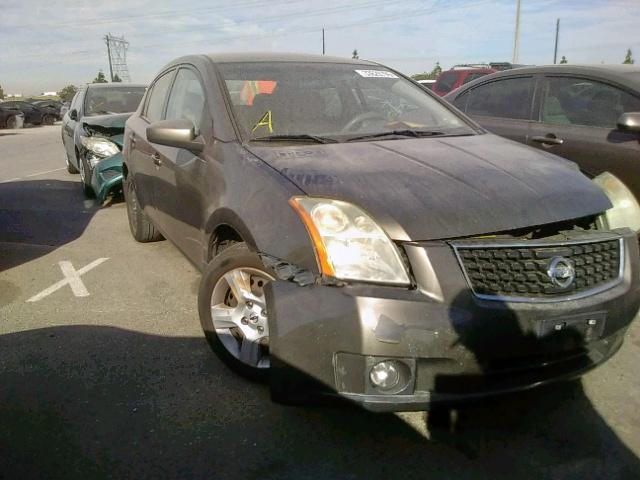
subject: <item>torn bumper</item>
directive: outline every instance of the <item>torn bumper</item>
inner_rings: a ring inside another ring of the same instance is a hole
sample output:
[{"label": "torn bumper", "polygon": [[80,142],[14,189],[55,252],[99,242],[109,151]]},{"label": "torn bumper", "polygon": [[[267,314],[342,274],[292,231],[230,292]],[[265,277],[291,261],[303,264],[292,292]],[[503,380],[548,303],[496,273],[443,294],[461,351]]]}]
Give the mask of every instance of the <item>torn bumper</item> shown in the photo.
[{"label": "torn bumper", "polygon": [[93,168],[91,183],[93,189],[99,202],[103,202],[110,192],[121,188],[122,182],[122,168],[123,162],[121,153],[118,153],[102,160]]},{"label": "torn bumper", "polygon": [[[293,281],[275,281],[267,289],[270,317],[270,350],[272,365],[272,387],[276,398],[295,400],[297,396],[310,391],[342,397],[374,411],[421,410],[436,402],[449,403],[532,388],[558,380],[574,378],[604,362],[620,348],[626,330],[640,308],[640,294],[637,241],[630,232],[624,238],[625,265],[622,280],[612,288],[581,299],[546,303],[481,300],[470,291],[462,270],[450,246],[442,243],[404,245],[418,284],[414,290],[380,286],[350,286],[302,285]],[[394,361],[401,373],[399,386],[386,390],[376,387],[371,378],[371,369],[382,361]]]}]

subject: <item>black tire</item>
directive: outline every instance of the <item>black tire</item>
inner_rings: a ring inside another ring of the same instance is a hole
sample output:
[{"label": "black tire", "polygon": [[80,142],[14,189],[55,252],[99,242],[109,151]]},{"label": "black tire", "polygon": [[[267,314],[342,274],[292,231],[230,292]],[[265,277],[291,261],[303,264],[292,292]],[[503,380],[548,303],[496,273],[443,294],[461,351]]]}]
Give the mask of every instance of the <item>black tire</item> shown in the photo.
[{"label": "black tire", "polygon": [[164,238],[156,228],[140,206],[138,200],[135,188],[135,185],[130,176],[127,176],[123,182],[123,191],[127,209],[127,214],[131,233],[136,241],[143,243],[158,241]]},{"label": "black tire", "polygon": [[16,127],[16,117],[14,116],[8,116],[6,120],[6,128],[9,129],[15,129]]},{"label": "black tire", "polygon": [[211,311],[211,299],[215,285],[226,272],[238,268],[251,268],[263,271],[273,277],[274,273],[265,267],[258,254],[250,250],[243,241],[232,245],[221,252],[208,264],[201,279],[198,296],[198,303],[200,322],[206,338],[213,352],[232,370],[242,376],[251,380],[266,383],[269,378],[269,368],[259,368],[245,364],[230,353],[221,341],[214,327]]},{"label": "black tire", "polygon": [[44,115],[42,119],[42,124],[45,125],[53,125],[55,121],[55,117],[51,115]]},{"label": "black tire", "polygon": [[86,160],[82,156],[78,156],[78,163],[80,167],[80,180],[82,187],[84,195],[88,198],[95,198],[95,193],[91,184],[91,171],[87,164]]},{"label": "black tire", "polygon": [[79,172],[78,170],[70,161],[67,153],[65,151],[65,159],[67,172],[73,174],[78,174]]}]

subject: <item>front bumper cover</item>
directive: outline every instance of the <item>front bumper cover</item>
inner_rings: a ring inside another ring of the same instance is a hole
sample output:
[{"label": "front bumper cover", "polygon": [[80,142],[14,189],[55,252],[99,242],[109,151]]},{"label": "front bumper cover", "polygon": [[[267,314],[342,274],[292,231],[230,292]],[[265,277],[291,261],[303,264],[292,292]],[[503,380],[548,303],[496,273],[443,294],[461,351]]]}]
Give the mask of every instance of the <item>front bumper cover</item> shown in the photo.
[{"label": "front bumper cover", "polygon": [[[513,302],[479,299],[471,292],[451,246],[444,242],[404,244],[417,282],[415,289],[365,285],[332,286],[324,285],[301,286],[291,281],[272,281],[267,290],[270,315],[270,350],[272,361],[272,388],[276,398],[293,400],[310,392],[330,393],[377,411],[421,410],[436,402],[454,402],[531,388],[551,382],[576,377],[607,360],[620,348],[626,330],[640,307],[640,294],[637,240],[633,232],[622,232],[626,262],[622,281],[610,289],[583,298],[552,303]],[[374,388],[368,380],[371,364],[387,359],[401,360],[410,369],[412,377],[405,389],[389,395]]]},{"label": "front bumper cover", "polygon": [[104,202],[109,193],[120,188],[121,188],[123,176],[122,171],[123,161],[121,152],[98,162],[96,166],[92,170],[91,184],[97,198],[100,203]]}]

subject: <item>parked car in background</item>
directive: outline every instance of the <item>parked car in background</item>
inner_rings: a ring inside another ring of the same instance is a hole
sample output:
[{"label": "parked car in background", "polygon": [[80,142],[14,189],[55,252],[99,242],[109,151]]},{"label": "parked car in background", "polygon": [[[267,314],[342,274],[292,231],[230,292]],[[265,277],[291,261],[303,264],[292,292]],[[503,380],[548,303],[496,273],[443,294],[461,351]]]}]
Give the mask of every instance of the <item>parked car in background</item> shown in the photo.
[{"label": "parked car in background", "polygon": [[61,112],[62,102],[57,101],[53,100],[37,100],[30,102],[39,108],[49,112],[54,115],[56,120],[61,120],[62,116]]},{"label": "parked car in background", "polygon": [[135,114],[127,120],[124,143],[123,187],[132,236],[141,243],[168,237],[203,274],[198,295],[200,322],[213,351],[232,369],[251,378],[269,379],[275,399],[296,400],[311,391],[337,395],[374,410],[420,410],[435,402],[467,399],[524,389],[576,376],[607,360],[620,348],[625,332],[640,306],[640,275],[637,237],[627,226],[628,212],[611,206],[610,190],[600,188],[570,163],[488,133],[449,105],[397,72],[376,63],[323,56],[262,53],[188,56],[172,61],[159,72]]},{"label": "parked car in background", "polygon": [[510,70],[484,77],[453,92],[445,98],[493,133],[569,159],[577,163],[582,171],[593,177],[608,171],[620,179],[640,200],[640,67],[631,65],[598,66],[555,65]]},{"label": "parked car in background", "polygon": [[3,107],[8,108],[12,108],[21,111],[24,115],[24,123],[34,125],[50,125],[54,123],[56,119],[56,114],[47,109],[44,109],[25,101],[6,101],[2,103]]},{"label": "parked car in background", "polygon": [[24,115],[21,111],[14,107],[6,106],[6,102],[0,102],[0,127],[4,128],[13,129],[24,124]]},{"label": "parked car in background", "polygon": [[417,84],[418,83],[426,87],[426,88],[433,89],[433,86],[436,81],[437,80],[431,79],[426,79],[424,80],[417,80]]},{"label": "parked car in background", "polygon": [[146,89],[144,85],[117,83],[89,84],[81,87],[72,100],[70,108],[63,118],[62,127],[62,141],[65,148],[67,170],[71,173],[79,173],[83,190],[87,196],[97,196],[100,201],[104,200],[109,193],[121,186],[122,174],[122,136],[126,119],[136,110]]},{"label": "parked car in background", "polygon": [[490,67],[480,67],[456,66],[449,70],[442,72],[438,77],[432,88],[433,91],[440,96],[443,96],[465,84],[484,76],[498,71]]}]

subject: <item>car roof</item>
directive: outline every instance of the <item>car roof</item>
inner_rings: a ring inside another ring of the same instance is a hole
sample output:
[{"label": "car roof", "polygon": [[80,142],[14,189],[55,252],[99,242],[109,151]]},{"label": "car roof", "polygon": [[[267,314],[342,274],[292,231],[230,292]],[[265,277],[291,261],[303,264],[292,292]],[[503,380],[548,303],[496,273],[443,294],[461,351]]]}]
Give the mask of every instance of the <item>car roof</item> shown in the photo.
[{"label": "car roof", "polygon": [[549,74],[584,75],[598,78],[607,79],[636,90],[640,90],[640,66],[620,64],[578,65],[558,64],[560,65],[533,66],[517,68],[498,72],[477,79],[463,86],[451,93],[455,96],[475,86],[493,79],[512,76],[532,74]]},{"label": "car roof", "polygon": [[119,88],[140,87],[145,88],[148,86],[145,84],[129,83],[112,82],[108,83],[91,83],[85,84],[89,87],[93,89],[108,88]]},{"label": "car roof", "polygon": [[277,62],[334,63],[366,65],[373,66],[379,66],[377,63],[364,60],[332,56],[310,54],[294,53],[254,52],[247,52],[243,53],[213,53],[202,55],[191,55],[178,58],[172,61],[169,65],[188,62],[188,60],[206,58],[214,63],[236,63]]}]

